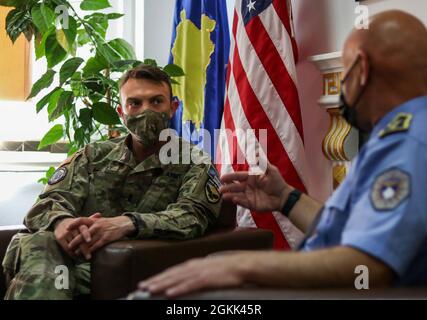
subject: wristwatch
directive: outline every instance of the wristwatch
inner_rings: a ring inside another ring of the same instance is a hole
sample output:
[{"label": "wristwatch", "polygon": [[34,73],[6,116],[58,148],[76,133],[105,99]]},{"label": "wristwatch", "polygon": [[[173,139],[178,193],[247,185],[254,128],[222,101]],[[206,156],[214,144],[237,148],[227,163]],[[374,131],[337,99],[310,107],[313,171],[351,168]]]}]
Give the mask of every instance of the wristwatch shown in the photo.
[{"label": "wristwatch", "polygon": [[300,198],[302,194],[302,192],[296,189],[294,189],[294,190],[290,192],[288,197],[281,211],[281,213],[287,217],[288,217],[291,211],[297,202]]}]

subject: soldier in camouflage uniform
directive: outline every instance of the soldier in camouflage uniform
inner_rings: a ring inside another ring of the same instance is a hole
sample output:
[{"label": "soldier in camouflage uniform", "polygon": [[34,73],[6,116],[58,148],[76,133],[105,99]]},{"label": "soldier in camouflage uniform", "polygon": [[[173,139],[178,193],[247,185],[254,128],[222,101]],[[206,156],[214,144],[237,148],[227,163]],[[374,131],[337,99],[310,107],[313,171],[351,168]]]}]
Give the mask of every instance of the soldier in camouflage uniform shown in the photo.
[{"label": "soldier in camouflage uniform", "polygon": [[[108,141],[91,143],[61,164],[49,181],[45,189],[27,215],[24,222],[29,233],[18,233],[11,241],[3,263],[5,273],[11,281],[6,295],[6,299],[70,299],[77,295],[90,294],[90,260],[93,252],[110,242],[125,238],[135,239],[158,238],[189,239],[202,235],[218,216],[221,203],[218,174],[209,158],[178,138],[173,138],[181,144],[178,164],[165,163],[160,156],[166,145],[159,141],[159,132],[168,127],[168,121],[177,108],[177,103],[172,101],[170,81],[166,74],[156,68],[144,66],[129,71],[121,81],[121,92],[123,104],[118,111],[131,134]],[[68,289],[64,285],[58,286],[58,269],[61,265],[68,267]],[[188,155],[184,150],[192,155],[192,161],[186,164],[184,160]]]}]

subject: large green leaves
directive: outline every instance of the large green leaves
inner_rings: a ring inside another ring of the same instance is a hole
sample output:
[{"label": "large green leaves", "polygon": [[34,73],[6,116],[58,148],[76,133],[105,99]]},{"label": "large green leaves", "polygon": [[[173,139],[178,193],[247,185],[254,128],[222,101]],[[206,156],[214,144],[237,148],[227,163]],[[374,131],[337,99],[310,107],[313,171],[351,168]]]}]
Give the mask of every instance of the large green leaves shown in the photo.
[{"label": "large green leaves", "polygon": [[164,71],[171,77],[181,77],[185,75],[185,74],[182,68],[174,64],[170,64],[164,67]]},{"label": "large green leaves", "polygon": [[48,36],[46,40],[45,51],[46,58],[48,63],[48,67],[51,68],[55,66],[59,63],[66,57],[67,53],[58,42],[57,39],[56,33],[53,33]]},{"label": "large green leaves", "polygon": [[106,103],[102,102],[98,102],[93,105],[93,118],[97,121],[101,123],[106,125],[110,125],[119,124],[120,120],[116,110]]},{"label": "large green leaves", "polygon": [[12,41],[14,43],[23,32],[28,40],[32,39],[33,31],[31,15],[29,11],[17,9],[12,9],[8,14],[6,18],[6,30],[9,37]]},{"label": "large green leaves", "polygon": [[135,60],[136,56],[133,48],[129,43],[122,39],[118,38],[108,42],[109,47],[111,47],[116,53],[118,57],[118,59],[123,60]]},{"label": "large green leaves", "polygon": [[65,111],[71,109],[74,98],[73,93],[70,91],[63,91],[59,97],[56,107],[50,112],[49,113],[49,121],[51,122],[55,120],[62,115],[63,115]]},{"label": "large green leaves", "polygon": [[53,70],[49,69],[33,86],[30,94],[27,99],[30,99],[34,97],[42,90],[49,87],[52,83],[55,75],[57,73]]},{"label": "large green leaves", "polygon": [[40,32],[45,33],[50,27],[54,26],[55,22],[55,15],[53,11],[48,7],[46,5],[42,4],[41,6],[35,6],[31,11],[31,16],[34,24]]},{"label": "large green leaves", "polygon": [[68,17],[68,26],[63,25],[63,27],[62,31],[64,34],[65,38],[67,42],[67,46],[64,49],[69,52],[74,54],[76,50],[75,49],[75,44],[77,33],[77,24],[76,20],[72,17]]},{"label": "large green leaves", "polygon": [[84,61],[82,58],[76,57],[77,58],[72,58],[66,61],[62,66],[60,70],[60,86],[62,86],[67,80],[73,76],[73,75]]},{"label": "large green leaves", "polygon": [[52,99],[52,97],[55,93],[56,92],[62,88],[57,87],[54,89],[40,100],[36,105],[36,112],[39,113]]},{"label": "large green leaves", "polygon": [[80,7],[82,10],[86,10],[91,11],[99,10],[111,7],[111,6],[108,0],[85,0],[81,3]]},{"label": "large green leaves", "polygon": [[55,143],[61,139],[64,135],[64,129],[62,125],[58,124],[57,124],[50,129],[42,139],[40,142],[38,146],[38,150],[42,149],[47,146]]}]

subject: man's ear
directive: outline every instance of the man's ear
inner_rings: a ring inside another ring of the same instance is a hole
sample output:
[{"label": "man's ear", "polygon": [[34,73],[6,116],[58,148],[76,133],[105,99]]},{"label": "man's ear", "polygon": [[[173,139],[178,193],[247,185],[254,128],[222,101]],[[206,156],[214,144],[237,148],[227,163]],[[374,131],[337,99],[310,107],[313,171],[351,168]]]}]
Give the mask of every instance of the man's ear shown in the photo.
[{"label": "man's ear", "polygon": [[359,51],[359,55],[361,60],[361,72],[360,85],[365,86],[368,81],[370,74],[370,62],[368,57],[366,53],[362,51]]},{"label": "man's ear", "polygon": [[124,119],[124,113],[121,105],[118,105],[117,110],[118,113],[121,118]]},{"label": "man's ear", "polygon": [[179,106],[179,100],[177,98],[173,98],[171,104],[170,118],[172,118]]}]

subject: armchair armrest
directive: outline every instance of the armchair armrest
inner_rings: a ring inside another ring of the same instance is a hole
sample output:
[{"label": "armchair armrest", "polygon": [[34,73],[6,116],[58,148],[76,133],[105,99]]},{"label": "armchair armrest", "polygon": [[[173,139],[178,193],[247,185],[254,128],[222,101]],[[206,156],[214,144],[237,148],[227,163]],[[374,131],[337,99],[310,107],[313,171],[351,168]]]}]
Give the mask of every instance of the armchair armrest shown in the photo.
[{"label": "armchair armrest", "polygon": [[121,241],[110,244],[101,249],[94,255],[91,266],[92,286],[92,299],[114,299],[124,297],[136,288],[138,282],[162,271],[167,268],[192,258],[204,256],[218,251],[237,250],[252,250],[271,249],[273,244],[273,234],[269,231],[258,229],[237,229],[235,230],[217,231],[200,238],[185,241],[161,240],[143,240]]}]

